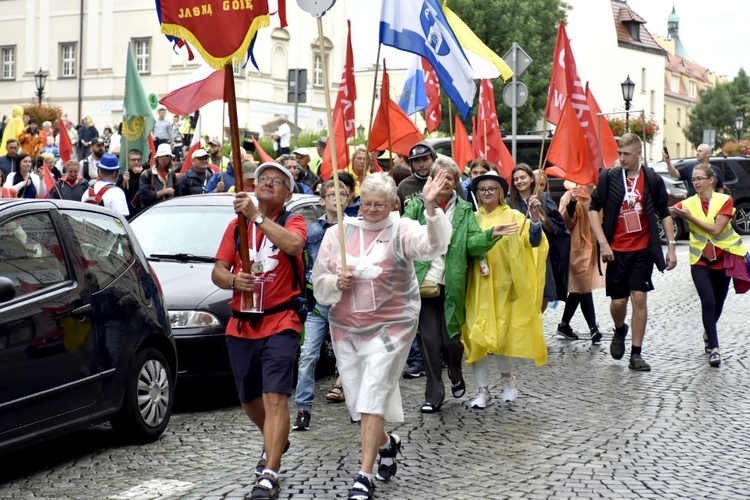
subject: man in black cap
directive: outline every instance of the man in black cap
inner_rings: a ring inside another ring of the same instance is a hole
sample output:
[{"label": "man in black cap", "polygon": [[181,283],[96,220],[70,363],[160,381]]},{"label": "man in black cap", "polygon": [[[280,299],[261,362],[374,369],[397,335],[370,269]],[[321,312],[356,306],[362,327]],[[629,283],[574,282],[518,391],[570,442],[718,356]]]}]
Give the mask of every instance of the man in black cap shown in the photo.
[{"label": "man in black cap", "polygon": [[90,143],[90,155],[81,162],[81,175],[87,182],[97,179],[97,163],[99,163],[104,154],[104,140],[97,136],[92,139]]},{"label": "man in black cap", "polygon": [[[398,185],[397,194],[400,200],[401,204],[400,212],[403,213],[405,207],[413,197],[418,196],[430,175],[431,168],[437,155],[432,146],[425,141],[421,141],[412,147],[407,161],[411,168],[412,172],[412,176],[405,179]],[[456,192],[461,198],[465,199],[465,193],[459,182],[456,187]]]}]

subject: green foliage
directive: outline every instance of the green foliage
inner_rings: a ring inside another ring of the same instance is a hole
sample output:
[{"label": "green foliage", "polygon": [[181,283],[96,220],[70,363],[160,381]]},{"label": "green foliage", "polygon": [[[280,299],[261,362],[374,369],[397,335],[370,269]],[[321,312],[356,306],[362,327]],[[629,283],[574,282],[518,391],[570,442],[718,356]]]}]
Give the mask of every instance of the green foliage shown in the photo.
[{"label": "green foliage", "polygon": [[[517,128],[520,133],[534,129],[546,105],[548,89],[551,75],[552,59],[556,38],[558,20],[565,19],[569,6],[561,0],[462,0],[449,0],[448,7],[465,22],[484,43],[502,58],[511,47],[513,42],[517,43],[534,61],[519,78],[528,88],[529,97],[525,105],[517,109]],[[508,134],[511,130],[511,109],[503,103],[502,92],[505,85],[500,77],[493,81],[495,92],[495,100],[501,129]],[[442,93],[443,120],[440,127],[440,131],[447,133],[449,129],[449,122],[447,97]],[[467,131],[471,134],[471,123],[470,118],[465,124]],[[471,114],[476,116],[476,104]]]},{"label": "green foliage", "polygon": [[700,94],[700,100],[691,113],[688,125],[684,131],[687,138],[695,147],[703,142],[703,130],[711,129],[716,131],[716,147],[720,148],[728,141],[736,139],[735,118],[739,115],[744,117],[743,131],[749,129],[750,107],[750,79],[742,67],[736,76],[731,82],[718,85],[714,88],[704,88]]},{"label": "green foliage", "polygon": [[62,111],[61,107],[57,105],[43,104],[41,107],[37,104],[27,104],[23,106],[24,114],[36,119],[40,129],[44,121],[50,121],[54,127],[57,123],[58,117],[62,115]]}]

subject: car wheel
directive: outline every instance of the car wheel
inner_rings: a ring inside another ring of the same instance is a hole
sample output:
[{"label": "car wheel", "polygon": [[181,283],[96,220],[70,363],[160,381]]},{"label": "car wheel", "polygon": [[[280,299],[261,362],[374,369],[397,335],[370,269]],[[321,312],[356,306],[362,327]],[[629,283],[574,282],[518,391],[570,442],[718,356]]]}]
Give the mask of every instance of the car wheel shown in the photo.
[{"label": "car wheel", "polygon": [[[683,221],[673,218],[672,217],[674,232],[674,237],[675,241],[682,239],[684,237],[685,229],[683,225]],[[662,244],[667,244],[667,239],[665,231],[662,225],[661,220],[657,220],[657,225],[659,238]]]},{"label": "car wheel", "polygon": [[141,443],[155,441],[164,431],[170,418],[173,406],[174,380],[174,375],[162,352],[153,347],[148,347],[138,354],[127,377],[124,398],[122,407],[118,413],[112,417],[111,422],[114,430],[128,440]]},{"label": "car wheel", "polygon": [[750,235],[750,203],[741,203],[736,207],[736,211],[733,218],[733,225],[736,232],[742,235]]}]

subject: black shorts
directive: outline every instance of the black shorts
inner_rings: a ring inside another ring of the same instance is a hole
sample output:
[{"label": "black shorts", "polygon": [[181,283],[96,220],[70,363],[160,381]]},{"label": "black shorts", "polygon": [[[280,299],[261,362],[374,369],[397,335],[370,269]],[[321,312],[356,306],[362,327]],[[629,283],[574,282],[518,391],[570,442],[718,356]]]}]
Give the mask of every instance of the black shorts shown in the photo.
[{"label": "black shorts", "polygon": [[244,403],[248,403],[262,396],[263,393],[277,393],[291,395],[294,387],[293,374],[299,347],[300,334],[292,330],[286,330],[279,333],[260,339],[246,339],[228,335],[226,339],[230,362],[237,388],[240,401]]},{"label": "black shorts", "polygon": [[606,277],[606,295],[614,299],[628,298],[631,291],[642,291],[647,292],[654,289],[651,279],[654,265],[654,261],[648,248],[631,252],[622,252],[614,251],[614,261],[607,262]]}]

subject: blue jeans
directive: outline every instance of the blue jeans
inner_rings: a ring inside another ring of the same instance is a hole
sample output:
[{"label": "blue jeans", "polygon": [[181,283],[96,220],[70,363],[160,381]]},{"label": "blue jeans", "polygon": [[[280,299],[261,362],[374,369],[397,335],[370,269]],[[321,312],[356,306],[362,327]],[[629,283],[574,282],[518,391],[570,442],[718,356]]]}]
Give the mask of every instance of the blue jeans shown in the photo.
[{"label": "blue jeans", "polygon": [[314,393],[315,370],[320,354],[321,347],[329,330],[328,317],[329,307],[317,303],[314,311],[309,314],[305,323],[305,338],[300,350],[300,355],[298,369],[298,379],[295,398],[298,410],[310,411],[313,403]]}]

